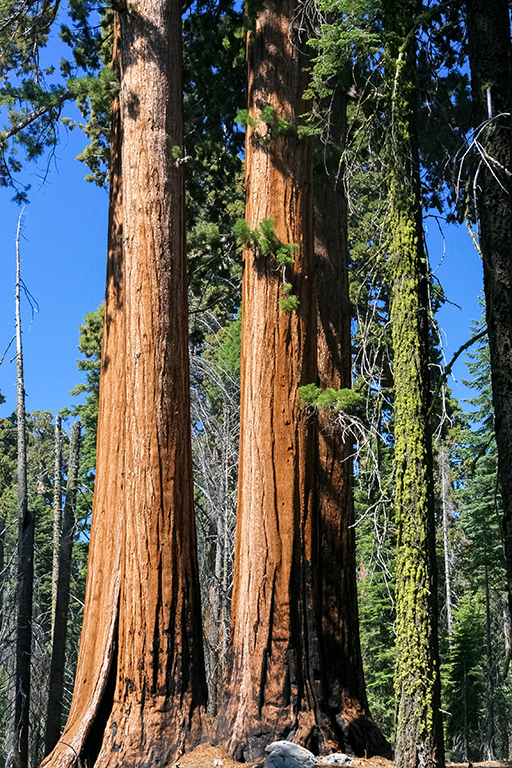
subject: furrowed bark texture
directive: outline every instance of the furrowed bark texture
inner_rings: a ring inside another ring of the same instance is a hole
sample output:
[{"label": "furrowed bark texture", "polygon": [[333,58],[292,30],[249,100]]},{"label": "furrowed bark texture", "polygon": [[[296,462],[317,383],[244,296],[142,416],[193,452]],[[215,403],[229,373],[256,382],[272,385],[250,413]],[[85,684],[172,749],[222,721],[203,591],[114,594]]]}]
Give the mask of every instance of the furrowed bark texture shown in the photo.
[{"label": "furrowed bark texture", "polygon": [[389,2],[384,2],[384,19],[388,60],[389,116],[392,122],[387,142],[389,173],[388,259],[392,282],[391,309],[392,341],[394,349],[396,514],[397,536],[396,596],[396,638],[397,660],[395,683],[397,701],[395,763],[397,768],[430,768],[445,766],[440,701],[439,659],[437,631],[437,576],[431,439],[428,420],[429,387],[428,368],[427,266],[422,244],[422,222],[419,189],[419,164],[416,139],[414,71],[415,59],[413,30],[413,17],[416,7],[415,1]]},{"label": "furrowed bark texture", "polygon": [[479,0],[469,0],[466,4],[468,37],[475,127],[484,129],[479,133],[479,141],[487,155],[486,159],[474,158],[479,165],[476,186],[480,241],[483,263],[487,323],[491,360],[493,401],[498,459],[498,471],[502,493],[504,542],[507,572],[509,608],[512,616],[512,321],[512,183],[511,179],[512,165],[512,69],[509,12],[507,0],[495,0],[491,5]]},{"label": "furrowed bark texture", "polygon": [[[263,123],[259,116],[266,106],[274,107],[278,117],[293,123],[304,110],[305,58],[300,54],[301,44],[292,22],[296,10],[294,1],[270,2],[257,15],[255,29],[248,37],[249,87],[249,113],[255,125],[248,127],[246,142],[246,220],[253,230],[265,219],[273,219],[276,235],[282,242],[298,244],[293,266],[279,267],[272,256],[261,256],[257,249],[245,251],[242,305],[241,433],[238,506],[232,608],[231,669],[227,687],[229,698],[220,731],[227,736],[227,750],[241,762],[262,758],[266,744],[283,738],[300,743],[318,753],[350,745],[361,750],[359,735],[351,723],[365,708],[342,689],[338,680],[330,682],[330,664],[336,647],[347,663],[347,647],[343,647],[346,625],[334,628],[328,623],[341,621],[338,600],[343,587],[331,585],[330,551],[321,562],[319,550],[330,534],[344,536],[338,521],[333,529],[326,510],[324,528],[317,503],[318,435],[315,419],[308,419],[299,404],[298,387],[317,381],[317,315],[313,236],[312,164],[310,142],[298,139],[294,127],[281,133]],[[284,278],[301,302],[292,313],[281,310],[279,301]]]},{"label": "furrowed bark texture", "polygon": [[[158,766],[168,764],[199,737],[202,712],[206,699],[193,500],[190,424],[187,302],[183,170],[173,159],[173,146],[183,147],[181,67],[181,4],[175,0],[145,0],[119,16],[118,57],[121,83],[114,140],[110,257],[105,320],[106,345],[103,351],[97,477],[95,537],[89,574],[88,597],[80,654],[74,710],[49,765],[60,765],[66,742],[98,766]],[[74,734],[86,728],[81,739]]]},{"label": "furrowed bark texture", "polygon": [[[309,144],[289,135],[271,135],[263,123],[246,132],[246,220],[253,229],[265,218],[273,219],[277,237],[283,242],[299,244],[294,266],[286,266],[286,275],[300,301],[299,310],[289,313],[279,310],[282,277],[274,259],[246,250],[242,294],[241,420],[239,484],[232,607],[231,675],[229,684],[228,723],[228,749],[238,760],[247,761],[263,757],[265,745],[277,738],[290,738],[310,746],[318,731],[315,692],[316,682],[307,663],[318,657],[318,644],[305,609],[312,599],[312,530],[312,490],[306,469],[315,461],[314,434],[299,406],[297,388],[316,379],[315,314],[313,284],[311,161]],[[249,111],[254,120],[270,104],[284,120],[292,121],[303,108],[301,100],[304,84],[301,69],[304,65],[291,24],[294,2],[272,3],[257,15],[255,31],[248,36],[249,88]]]},{"label": "furrowed bark texture", "polygon": [[[328,672],[327,681],[328,704],[342,730],[345,740],[357,754],[378,754],[391,756],[389,746],[371,718],[366,693],[359,636],[356,575],[354,513],[352,485],[352,440],[343,436],[329,409],[320,409],[318,415],[318,443],[317,498],[320,536],[319,541],[319,584],[321,605],[323,661]],[[314,223],[318,321],[317,346],[318,385],[323,389],[330,387],[337,389],[351,387],[351,319],[348,280],[347,204],[341,183],[336,183],[339,165],[331,176],[326,172],[324,159],[318,156],[320,162],[314,180]],[[346,128],[346,94],[340,90],[332,101],[331,121],[337,132],[334,141],[343,145]]]}]

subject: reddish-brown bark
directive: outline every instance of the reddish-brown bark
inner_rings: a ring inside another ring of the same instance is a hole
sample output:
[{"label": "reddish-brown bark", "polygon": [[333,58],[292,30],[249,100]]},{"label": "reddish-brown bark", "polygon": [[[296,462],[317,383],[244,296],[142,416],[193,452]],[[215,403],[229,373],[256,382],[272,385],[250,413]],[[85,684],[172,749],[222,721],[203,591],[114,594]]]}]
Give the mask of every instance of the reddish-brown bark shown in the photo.
[{"label": "reddish-brown bark", "polygon": [[[356,575],[354,513],[352,486],[352,440],[344,435],[328,409],[320,409],[318,415],[318,445],[317,496],[319,527],[319,598],[322,620],[321,635],[322,661],[328,672],[326,679],[328,705],[343,733],[345,741],[357,753],[390,755],[390,748],[370,716],[365,687],[359,635]],[[337,389],[351,387],[351,319],[348,279],[347,206],[341,183],[336,184],[339,168],[330,176],[322,162],[321,170],[315,175],[314,194],[314,220],[318,321],[317,351],[318,385],[323,389],[330,387]],[[333,137],[336,142],[343,143],[346,127],[346,96],[340,90],[332,101],[331,121],[339,135]]]},{"label": "reddish-brown bark", "polygon": [[71,766],[79,756],[99,766],[167,765],[185,746],[197,740],[206,693],[201,635],[193,498],[189,400],[189,377],[183,171],[173,158],[172,147],[182,147],[181,6],[176,0],[143,0],[119,17],[117,47],[121,87],[113,118],[111,204],[106,305],[101,379],[97,469],[85,614],[73,702],[64,734],[44,765]]},{"label": "reddish-brown bark", "polygon": [[[305,60],[293,21],[297,10],[294,0],[270,1],[257,15],[255,29],[248,37],[249,87],[249,113],[255,124],[248,127],[246,142],[246,219],[253,230],[265,219],[273,219],[277,236],[282,242],[298,244],[293,267],[286,266],[286,275],[301,303],[291,315],[279,308],[283,272],[272,257],[263,257],[251,250],[245,252],[242,303],[241,420],[239,487],[232,609],[231,665],[226,715],[219,728],[227,736],[227,749],[237,760],[250,761],[261,757],[268,742],[285,737],[320,753],[350,744],[348,723],[365,711],[365,702],[356,702],[329,681],[333,645],[341,649],[342,633],[358,630],[338,623],[340,616],[331,603],[338,597],[322,596],[332,581],[325,570],[333,564],[322,560],[321,549],[330,534],[345,536],[341,548],[354,544],[347,531],[337,523],[330,532],[327,510],[324,527],[317,502],[318,436],[316,422],[307,417],[299,402],[298,387],[317,381],[317,311],[314,266],[311,144],[299,139],[294,129],[280,134],[262,124],[258,117],[267,104],[274,107],[278,116],[294,124],[304,110]],[[354,567],[352,554],[343,567]],[[346,481],[340,496],[350,491]],[[339,625],[335,629],[328,626],[331,620]]]}]

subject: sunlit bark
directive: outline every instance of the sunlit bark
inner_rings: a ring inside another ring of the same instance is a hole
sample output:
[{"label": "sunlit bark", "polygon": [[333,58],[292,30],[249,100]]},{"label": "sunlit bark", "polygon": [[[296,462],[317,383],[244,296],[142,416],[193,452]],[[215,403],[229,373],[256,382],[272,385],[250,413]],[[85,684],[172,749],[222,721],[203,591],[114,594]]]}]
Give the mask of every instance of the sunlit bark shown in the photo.
[{"label": "sunlit bark", "polygon": [[[258,14],[248,39],[249,119],[246,141],[246,220],[253,231],[266,219],[273,219],[277,238],[283,243],[297,245],[293,265],[279,266],[274,256],[263,256],[257,248],[245,250],[242,303],[241,426],[237,527],[232,608],[232,637],[226,718],[220,725],[227,738],[227,748],[237,759],[248,761],[262,757],[267,743],[282,737],[302,744],[317,753],[350,747],[363,754],[364,727],[358,732],[358,719],[367,717],[365,698],[359,699],[359,683],[351,688],[350,676],[361,673],[360,657],[348,658],[357,624],[351,625],[356,605],[352,588],[343,582],[345,569],[354,568],[351,533],[345,528],[351,515],[350,499],[342,514],[348,517],[334,522],[351,491],[345,472],[329,467],[332,475],[321,490],[326,505],[319,505],[318,468],[336,460],[326,450],[319,461],[317,422],[300,407],[299,386],[317,382],[317,309],[313,226],[312,159],[310,142],[297,136],[298,119],[307,107],[303,99],[307,46],[295,27],[297,6],[293,0],[267,3]],[[282,307],[283,285],[288,284],[300,303],[292,312]],[[338,352],[336,361],[327,363],[325,377],[347,376],[351,359],[341,362],[343,373],[326,372],[340,362]],[[327,487],[334,478],[342,483],[338,498],[327,501]],[[275,109],[274,118],[265,122],[260,115],[269,106]],[[344,552],[347,558],[329,574],[333,559]],[[343,663],[355,663],[340,682],[338,674]],[[341,597],[354,601],[348,606],[338,604]],[[337,274],[334,294],[344,279]],[[344,333],[335,316],[336,334]],[[337,653],[335,673],[329,665]]]},{"label": "sunlit bark", "polygon": [[206,697],[194,521],[190,424],[187,303],[183,168],[175,159],[175,147],[183,148],[181,68],[181,4],[175,0],[144,0],[118,16],[116,56],[120,71],[120,94],[113,113],[112,166],[108,269],[101,374],[97,472],[84,622],[73,702],[65,731],[45,765],[72,765],[80,757],[101,766],[166,765],[198,737]]}]

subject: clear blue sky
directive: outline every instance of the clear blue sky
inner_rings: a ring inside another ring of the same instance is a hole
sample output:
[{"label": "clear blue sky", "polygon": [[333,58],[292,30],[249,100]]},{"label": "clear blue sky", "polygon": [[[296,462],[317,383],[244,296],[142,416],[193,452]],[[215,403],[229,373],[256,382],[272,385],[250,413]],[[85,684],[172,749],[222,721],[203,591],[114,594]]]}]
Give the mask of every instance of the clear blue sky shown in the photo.
[{"label": "clear blue sky", "polygon": [[[22,303],[22,318],[27,411],[48,410],[54,412],[74,402],[68,392],[83,377],[76,369],[78,328],[86,313],[96,309],[104,297],[105,284],[108,193],[83,180],[87,169],[74,159],[85,145],[86,137],[79,129],[69,132],[63,126],[60,143],[47,180],[42,187],[36,166],[28,167],[32,187],[23,216],[23,236],[20,242],[23,280],[39,305],[39,312],[32,317],[30,306],[25,298]],[[19,206],[10,202],[12,195],[10,190],[0,189],[0,358],[15,331],[15,245]],[[16,405],[16,363],[10,361],[16,351],[13,343],[0,368],[0,390],[7,400],[0,408],[0,416],[10,416]]]},{"label": "clear blue sky", "polygon": [[[31,202],[24,210],[21,249],[23,279],[39,305],[39,312],[32,317],[28,301],[23,299],[23,334],[27,399],[27,410],[49,410],[54,413],[72,402],[69,391],[83,376],[76,370],[78,327],[86,313],[95,309],[104,298],[108,193],[84,181],[85,166],[74,159],[84,146],[85,136],[77,129],[71,133],[62,128],[62,143],[58,147],[49,178],[41,188],[35,167],[30,169],[32,178]],[[443,341],[447,361],[470,336],[469,324],[480,316],[478,296],[482,288],[482,265],[465,227],[443,227],[444,241],[434,220],[427,220],[429,251],[432,266],[449,300],[458,306],[447,304],[441,309],[439,320],[443,330]],[[15,239],[20,207],[10,202],[12,192],[0,189],[0,357],[14,333]],[[7,416],[15,409],[16,374],[13,345],[0,368],[0,390],[6,398],[6,403],[0,407],[0,416]],[[458,382],[467,376],[463,355],[454,368]],[[458,397],[468,396],[466,391],[451,380],[450,384]]]},{"label": "clear blue sky", "polygon": [[[41,186],[41,175],[46,165],[29,165],[27,172],[32,186],[29,205],[25,208],[21,246],[23,280],[39,305],[39,312],[32,317],[29,303],[23,299],[23,330],[27,410],[49,410],[53,413],[74,402],[68,392],[84,377],[76,370],[78,327],[86,313],[96,309],[104,297],[108,200],[106,191],[84,181],[86,167],[74,159],[86,144],[86,136],[77,128],[71,132],[61,127],[61,142],[57,148],[47,181]],[[458,306],[444,305],[439,316],[447,361],[470,336],[469,324],[480,316],[478,296],[482,289],[482,266],[465,227],[444,226],[444,241],[434,220],[426,220],[431,264],[449,300]],[[13,192],[0,188],[0,358],[14,333],[15,242],[19,207],[10,202]],[[15,408],[16,374],[13,345],[0,366],[0,390],[7,399],[0,407],[0,416],[9,416]],[[45,54],[49,64],[69,52],[54,34]],[[468,376],[463,355],[453,370],[458,382]],[[452,380],[450,385],[458,398],[470,396],[467,390]],[[75,107],[75,119],[81,120]]]},{"label": "clear blue sky", "polygon": [[[427,218],[425,223],[427,231],[427,240],[432,271],[443,287],[448,302],[441,307],[437,317],[441,332],[441,339],[447,364],[460,347],[473,336],[470,326],[481,317],[482,308],[479,304],[479,297],[483,290],[483,268],[481,259],[474,246],[466,226],[445,225],[440,228],[435,220]],[[454,395],[459,399],[473,397],[475,393],[462,385],[461,380],[469,378],[466,362],[468,357],[463,353],[454,365],[453,373],[448,382]]]}]

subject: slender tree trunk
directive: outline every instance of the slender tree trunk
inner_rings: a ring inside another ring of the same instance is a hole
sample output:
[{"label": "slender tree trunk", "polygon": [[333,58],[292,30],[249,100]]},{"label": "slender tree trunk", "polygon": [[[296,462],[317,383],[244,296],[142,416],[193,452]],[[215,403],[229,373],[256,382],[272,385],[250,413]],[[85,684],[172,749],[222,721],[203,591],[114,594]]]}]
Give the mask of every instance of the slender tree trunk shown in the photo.
[{"label": "slender tree trunk", "polygon": [[493,673],[492,645],[491,636],[491,616],[488,568],[486,564],[485,569],[485,586],[486,608],[486,675],[487,679],[486,690],[486,708],[485,749],[484,759],[487,761],[495,761],[494,746],[494,696]]},{"label": "slender tree trunk", "polygon": [[60,540],[57,584],[53,638],[45,739],[45,755],[49,754],[57,743],[61,732],[62,706],[66,652],[67,628],[72,557],[75,523],[76,498],[78,485],[78,475],[80,451],[80,438],[81,426],[79,421],[72,424],[66,495]]},{"label": "slender tree trunk", "polygon": [[388,112],[391,123],[387,143],[389,198],[389,211],[387,225],[389,267],[392,281],[391,314],[395,401],[395,490],[397,537],[396,593],[396,639],[397,661],[395,684],[397,700],[395,761],[397,768],[431,768],[444,765],[442,723],[440,711],[440,687],[437,618],[437,576],[432,451],[428,414],[429,394],[428,364],[427,265],[422,243],[422,219],[419,186],[419,161],[416,140],[415,50],[413,20],[417,4],[415,0],[387,1],[383,5],[387,58]]},{"label": "slender tree trunk", "polygon": [[[371,719],[367,702],[360,646],[356,575],[354,514],[352,482],[352,440],[343,438],[333,424],[332,412],[321,408],[318,415],[319,441],[317,480],[319,525],[320,530],[319,559],[320,572],[319,589],[322,617],[322,652],[324,665],[329,671],[327,678],[329,707],[335,714],[347,743],[359,754],[390,754],[390,748]],[[317,159],[319,167],[314,180],[314,221],[318,325],[317,348],[318,384],[323,389],[330,387],[337,389],[351,387],[351,320],[348,279],[347,204],[341,182],[336,183],[336,176],[340,171],[339,164],[330,176],[325,170],[325,160],[319,155]],[[331,122],[338,134],[332,138],[342,147],[344,143],[346,130],[346,94],[339,89],[331,104]]]},{"label": "slender tree trunk", "polygon": [[21,297],[21,273],[19,244],[21,228],[21,215],[19,216],[16,244],[17,265],[16,288],[17,394],[18,472],[18,562],[17,608],[15,703],[15,718],[13,764],[14,768],[27,768],[29,757],[30,675],[31,669],[32,635],[33,571],[35,517],[28,508],[26,451],[25,400],[20,301]]},{"label": "slender tree trunk", "polygon": [[219,510],[215,524],[215,552],[213,572],[213,581],[210,587],[210,604],[207,610],[209,614],[210,625],[208,641],[209,649],[210,669],[208,699],[208,714],[211,718],[217,715],[217,702],[220,658],[219,651],[219,634],[221,605],[220,600],[220,587],[222,580],[223,547],[222,528],[222,518],[223,510]]},{"label": "slender tree trunk", "polygon": [[463,701],[463,750],[462,757],[463,761],[469,761],[469,738],[468,715],[468,695],[467,676],[466,661],[464,658],[463,691],[462,689]]},{"label": "slender tree trunk", "polygon": [[[217,712],[217,699],[219,672],[219,634],[221,573],[223,542],[220,536],[221,510],[211,508],[210,513],[208,536],[207,572],[212,576],[207,585],[207,595],[205,599],[203,625],[204,634],[206,674],[208,689],[208,698],[207,713],[209,717],[214,718]],[[224,498],[221,491],[220,498]]]},{"label": "slender tree trunk", "polygon": [[62,485],[61,481],[62,465],[62,447],[61,424],[61,417],[57,415],[55,421],[54,485],[54,503],[53,546],[52,592],[52,640],[54,635],[55,612],[56,608],[59,570],[59,558],[61,534],[62,502]]},{"label": "slender tree trunk", "polygon": [[451,640],[453,633],[453,613],[451,595],[451,577],[448,536],[449,524],[449,515],[451,511],[449,502],[451,485],[450,476],[450,470],[449,449],[443,445],[440,454],[440,469],[441,479],[443,520],[442,518],[444,555],[445,579],[446,607],[447,618],[448,640],[451,648]]},{"label": "slender tree trunk", "polygon": [[[306,47],[293,23],[298,8],[293,0],[270,1],[257,14],[254,30],[248,35],[249,103],[250,124],[246,135],[246,220],[253,230],[265,219],[272,219],[280,242],[297,244],[293,265],[278,267],[275,258],[246,250],[242,294],[241,427],[238,503],[232,608],[232,632],[226,717],[219,727],[227,737],[227,750],[239,760],[249,761],[261,758],[268,742],[284,738],[304,745],[317,753],[350,745],[359,750],[363,741],[355,723],[365,707],[357,700],[357,710],[350,709],[350,689],[342,690],[338,678],[330,682],[333,647],[345,655],[351,644],[343,645],[346,627],[330,627],[341,619],[334,605],[342,588],[327,572],[332,554],[330,547],[323,562],[319,551],[329,535],[344,535],[343,526],[328,530],[332,522],[327,511],[323,520],[317,503],[318,435],[316,421],[308,418],[299,404],[298,387],[317,381],[317,314],[313,234],[312,161],[310,142],[297,139],[295,123],[306,107],[302,97],[306,83],[306,60],[300,50]],[[283,133],[260,119],[264,107],[274,107],[275,115],[291,124]],[[285,311],[279,302],[285,280],[301,303],[293,312]],[[342,568],[353,568],[353,555],[347,556]],[[333,588],[322,605],[323,588]],[[340,493],[345,498],[347,483]]]},{"label": "slender tree trunk", "polygon": [[504,542],[507,572],[509,606],[512,616],[512,324],[510,320],[512,316],[512,136],[511,99],[512,75],[509,6],[507,0],[495,0],[490,4],[482,0],[466,0],[467,26],[473,97],[474,125],[481,129],[478,139],[486,154],[485,158],[477,157],[478,169],[474,187],[476,191],[481,250],[483,258],[484,285],[491,366],[496,439],[498,451],[498,472],[502,494]]},{"label": "slender tree trunk", "polygon": [[4,517],[0,517],[0,634],[2,630],[4,619],[4,591],[5,575],[4,571],[5,567],[5,534],[6,522]]},{"label": "slender tree trunk", "polygon": [[69,719],[59,744],[44,764],[55,766],[72,765],[80,755],[99,766],[167,765],[200,736],[201,716],[206,700],[193,501],[189,387],[188,330],[183,168],[175,161],[173,147],[183,148],[181,66],[181,4],[175,0],[144,0],[119,16],[120,33],[116,41],[120,73],[120,96],[114,114],[110,233],[98,438],[98,457],[85,614],[74,695]]}]

